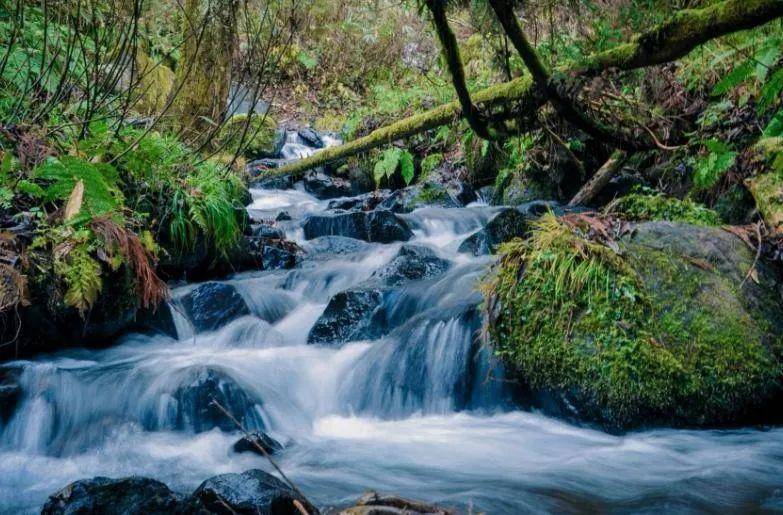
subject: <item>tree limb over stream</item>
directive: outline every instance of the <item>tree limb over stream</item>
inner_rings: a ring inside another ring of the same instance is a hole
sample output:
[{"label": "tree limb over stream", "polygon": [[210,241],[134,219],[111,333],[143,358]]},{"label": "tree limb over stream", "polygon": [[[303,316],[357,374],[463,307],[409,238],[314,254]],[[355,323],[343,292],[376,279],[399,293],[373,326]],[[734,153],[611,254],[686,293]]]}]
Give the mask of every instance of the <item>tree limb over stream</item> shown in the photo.
[{"label": "tree limb over stream", "polygon": [[[588,56],[585,60],[586,64],[558,70],[559,74],[569,77],[596,74],[608,69],[628,70],[660,64],[678,59],[700,45],[715,38],[764,24],[783,16],[783,0],[725,0],[702,8],[681,10],[666,21],[650,30],[632,37],[630,41],[610,50]],[[296,176],[308,170],[382,146],[452,122],[463,116],[460,101],[454,101],[449,103],[395,122],[342,145],[325,149],[309,157],[266,172],[265,177],[289,174]],[[481,90],[473,94],[473,102],[485,109],[515,103],[525,109],[535,110],[546,102],[546,96],[535,87],[535,81],[528,73],[519,78]]]}]

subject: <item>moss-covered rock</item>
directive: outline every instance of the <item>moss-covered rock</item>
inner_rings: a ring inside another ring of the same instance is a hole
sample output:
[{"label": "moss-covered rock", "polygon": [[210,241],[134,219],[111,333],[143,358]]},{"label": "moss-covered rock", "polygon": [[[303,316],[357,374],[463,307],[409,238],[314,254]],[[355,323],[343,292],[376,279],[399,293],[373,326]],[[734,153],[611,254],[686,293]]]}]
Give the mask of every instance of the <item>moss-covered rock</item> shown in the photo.
[{"label": "moss-covered rock", "polygon": [[504,153],[502,148],[499,144],[481,139],[477,137],[471,137],[464,142],[463,151],[465,159],[465,163],[468,173],[468,181],[475,186],[482,186],[493,183],[499,171],[504,163]]},{"label": "moss-covered rock", "polygon": [[761,166],[763,172],[753,177],[746,179],[745,183],[755,200],[758,209],[772,234],[777,235],[783,234],[783,138],[764,138],[757,143],[755,147],[758,153],[757,160]]},{"label": "moss-covered rock", "polygon": [[682,200],[660,194],[634,193],[620,198],[607,206],[607,212],[620,215],[624,218],[637,221],[666,221],[687,223],[696,225],[711,226],[720,225],[721,221],[720,216],[714,211],[689,199]]},{"label": "moss-covered rock", "polygon": [[233,115],[224,125],[219,136],[219,142],[232,151],[239,149],[244,156],[253,159],[267,157],[275,157],[279,152],[282,140],[279,136],[275,120],[270,115],[253,115],[248,122],[248,114]]},{"label": "moss-covered rock", "polygon": [[596,225],[561,221],[548,214],[540,221],[529,240],[517,240],[502,247],[502,258],[494,276],[486,286],[491,332],[498,353],[521,380],[532,403],[566,417],[595,422],[610,430],[652,425],[709,426],[769,419],[776,411],[765,409],[780,401],[783,339],[783,313],[774,272],[763,263],[754,264],[755,256],[736,235],[717,228],[660,222],[641,223],[614,243],[603,244],[586,239],[583,234],[596,234]]}]

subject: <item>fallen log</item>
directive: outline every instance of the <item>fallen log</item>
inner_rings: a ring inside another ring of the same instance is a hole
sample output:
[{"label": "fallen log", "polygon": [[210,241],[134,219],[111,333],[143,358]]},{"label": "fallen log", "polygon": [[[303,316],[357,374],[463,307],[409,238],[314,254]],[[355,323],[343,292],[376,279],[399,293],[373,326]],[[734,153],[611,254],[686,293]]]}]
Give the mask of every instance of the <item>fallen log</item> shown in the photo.
[{"label": "fallen log", "polygon": [[[557,74],[570,77],[593,74],[612,68],[627,70],[660,64],[680,58],[698,46],[712,39],[738,31],[762,25],[783,16],[783,0],[724,0],[699,9],[687,9],[677,12],[669,19],[648,31],[634,36],[629,42],[609,50],[588,56],[581,66],[558,69]],[[342,145],[325,149],[309,157],[266,172],[265,177],[290,174],[296,176],[307,170],[333,162],[451,123],[462,116],[460,102],[455,101],[390,124]],[[474,102],[486,109],[500,105],[519,102],[537,110],[543,100],[542,95],[538,95],[531,76],[527,74],[519,78],[478,91],[473,96]]]},{"label": "fallen log", "polygon": [[628,155],[625,151],[616,150],[610,157],[583,187],[577,193],[568,204],[570,207],[587,204],[604,188],[622,167],[627,160]]}]

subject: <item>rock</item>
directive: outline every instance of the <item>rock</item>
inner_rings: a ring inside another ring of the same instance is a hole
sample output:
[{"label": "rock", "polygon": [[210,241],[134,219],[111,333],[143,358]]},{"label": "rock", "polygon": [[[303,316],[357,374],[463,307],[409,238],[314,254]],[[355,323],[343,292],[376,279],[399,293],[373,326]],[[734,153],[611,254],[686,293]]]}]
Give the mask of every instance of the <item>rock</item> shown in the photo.
[{"label": "rock", "polygon": [[[780,379],[783,350],[783,312],[778,273],[732,232],[720,228],[665,222],[637,223],[612,245],[617,249],[586,242],[552,218],[522,247],[510,249],[498,271],[505,282],[495,283],[494,320],[489,324],[495,346],[522,383],[529,403],[551,414],[598,424],[613,431],[652,426],[717,426],[779,423],[783,390]],[[599,282],[594,287],[573,285],[588,263]],[[530,262],[524,256],[543,252],[549,259]],[[560,263],[556,278],[551,274],[550,263]]]},{"label": "rock", "polygon": [[506,180],[502,185],[501,189],[496,191],[493,203],[514,206],[539,199],[554,199],[558,198],[557,188],[549,177],[539,177],[538,174],[530,175],[523,173],[513,173],[508,175]]},{"label": "rock", "polygon": [[465,206],[478,200],[478,196],[471,186],[461,181],[452,181],[446,185],[446,191],[453,200],[461,206]]},{"label": "rock", "polygon": [[384,200],[388,198],[391,193],[389,190],[380,190],[365,194],[343,199],[333,200],[328,204],[327,208],[331,210],[344,210],[371,211],[380,205]]},{"label": "rock", "polygon": [[292,220],[292,218],[290,214],[286,211],[282,211],[276,216],[275,220],[278,221],[288,221]]},{"label": "rock", "polygon": [[348,508],[340,512],[340,515],[416,515],[421,514],[450,515],[454,512],[438,506],[428,504],[418,501],[408,499],[393,495],[382,495],[371,491],[366,493],[359,499],[354,507]]},{"label": "rock", "polygon": [[319,511],[289,486],[270,474],[258,469],[253,469],[239,474],[233,473],[219,475],[206,480],[196,490],[185,503],[184,513],[239,515],[302,515],[294,505],[293,500],[299,501],[309,514],[317,515]]},{"label": "rock", "polygon": [[477,255],[483,255],[492,253],[498,245],[517,237],[523,237],[529,229],[529,217],[514,208],[506,208],[490,220],[485,227],[465,239],[457,251]]},{"label": "rock", "polygon": [[263,224],[256,224],[252,226],[252,236],[258,238],[285,239],[285,235],[283,231],[279,228],[271,225],[262,223]]},{"label": "rock", "polygon": [[233,445],[233,450],[238,453],[251,452],[261,455],[264,454],[257,448],[259,446],[270,455],[283,450],[283,446],[273,438],[262,432],[259,431],[249,434],[249,436],[244,436]]},{"label": "rock", "polygon": [[263,177],[263,173],[266,169],[277,168],[278,161],[262,160],[249,163],[247,168],[254,170],[259,170],[256,172],[250,171],[251,176],[258,177],[252,184],[253,187],[261,189],[272,189],[285,190],[294,188],[294,182],[291,175],[277,175],[269,177]]},{"label": "rock", "polygon": [[166,301],[153,309],[140,309],[137,314],[136,319],[136,326],[139,331],[165,335],[173,338],[177,338],[177,331],[170,305]]},{"label": "rock", "polygon": [[317,198],[323,200],[340,197],[350,196],[353,192],[352,187],[350,182],[342,178],[329,176],[321,169],[307,171],[303,179],[304,189]]},{"label": "rock", "polygon": [[369,213],[361,212],[353,212],[323,215],[311,215],[305,222],[303,227],[306,240],[323,236],[334,235],[349,237],[370,242],[389,243],[395,241],[406,241],[414,235],[407,223],[390,211],[384,210],[378,210]]},{"label": "rock", "polygon": [[248,114],[235,114],[224,123],[217,137],[217,142],[230,152],[241,151],[243,155],[252,159],[263,158],[274,158],[278,157],[285,141],[284,131],[278,131],[276,121],[270,115],[253,115],[248,118]]},{"label": "rock", "polygon": [[421,207],[430,206],[446,207],[447,208],[460,207],[459,203],[455,201],[449,193],[444,185],[429,182],[422,185],[415,185],[394,191],[391,195],[380,204],[381,208],[390,210],[396,213],[408,213]]},{"label": "rock", "polygon": [[299,129],[298,135],[305,143],[314,148],[320,149],[325,147],[325,143],[318,132],[311,128],[307,127],[308,128]]},{"label": "rock", "polygon": [[282,231],[265,231],[268,236],[251,236],[243,238],[240,244],[232,253],[230,257],[231,270],[226,270],[225,273],[253,270],[268,270],[289,269],[297,266],[301,259],[301,249],[294,243],[280,238]]},{"label": "rock", "polygon": [[176,512],[181,499],[164,484],[153,479],[136,476],[118,479],[104,477],[98,477],[76,481],[49,497],[42,510],[42,515],[100,514],[104,515],[153,514],[168,514]]},{"label": "rock", "polygon": [[378,280],[387,286],[398,286],[408,281],[425,279],[439,275],[446,271],[450,266],[449,261],[440,258],[429,248],[416,245],[403,245],[397,255],[386,265],[373,273],[371,279]]},{"label": "rock", "polygon": [[191,430],[198,433],[210,430],[216,427],[223,431],[231,432],[239,429],[212,401],[216,401],[245,427],[250,430],[263,429],[263,423],[257,412],[258,403],[253,399],[225,373],[206,367],[196,367],[188,372],[183,383],[172,395],[176,403],[176,413],[173,421],[173,428],[179,430]]},{"label": "rock", "polygon": [[184,296],[180,301],[185,313],[192,323],[196,332],[201,332],[214,330],[242,316],[249,315],[250,311],[241,295],[231,285],[222,283],[208,282],[197,287]]},{"label": "rock", "polygon": [[386,326],[384,313],[381,308],[383,301],[383,290],[376,288],[357,288],[338,293],[331,298],[324,312],[313,327],[308,336],[308,344],[340,344],[345,342],[371,338],[380,334]]},{"label": "rock", "polygon": [[0,368],[0,423],[6,423],[12,416],[15,411],[22,396],[22,389],[19,381],[22,373],[22,368],[15,366],[4,366]]},{"label": "rock", "polygon": [[366,242],[352,238],[340,236],[324,236],[309,240],[308,245],[309,259],[329,259],[336,255],[342,255],[364,252],[371,247]]}]

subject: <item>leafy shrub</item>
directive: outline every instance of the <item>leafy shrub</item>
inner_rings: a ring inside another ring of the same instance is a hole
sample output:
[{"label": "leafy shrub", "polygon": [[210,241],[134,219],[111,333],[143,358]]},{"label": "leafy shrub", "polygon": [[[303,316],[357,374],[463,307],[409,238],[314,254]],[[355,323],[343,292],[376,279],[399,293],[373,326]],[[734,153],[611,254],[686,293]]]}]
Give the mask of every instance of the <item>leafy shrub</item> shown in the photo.
[{"label": "leafy shrub", "polygon": [[374,179],[378,187],[384,179],[390,182],[394,177],[398,170],[400,175],[406,184],[410,184],[414,176],[414,163],[412,154],[408,150],[392,147],[384,151],[374,167]]},{"label": "leafy shrub", "polygon": [[669,197],[659,193],[634,193],[618,199],[607,206],[606,211],[610,213],[617,214],[630,220],[643,221],[665,220],[666,221],[690,223],[696,225],[715,226],[721,223],[720,218],[716,212],[689,199],[681,200]]}]

